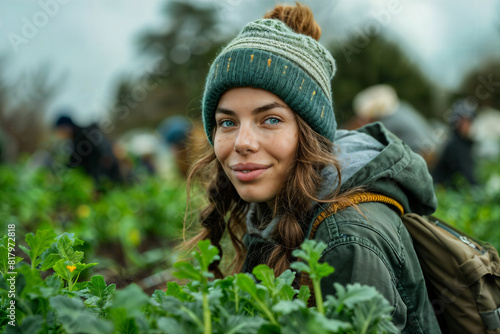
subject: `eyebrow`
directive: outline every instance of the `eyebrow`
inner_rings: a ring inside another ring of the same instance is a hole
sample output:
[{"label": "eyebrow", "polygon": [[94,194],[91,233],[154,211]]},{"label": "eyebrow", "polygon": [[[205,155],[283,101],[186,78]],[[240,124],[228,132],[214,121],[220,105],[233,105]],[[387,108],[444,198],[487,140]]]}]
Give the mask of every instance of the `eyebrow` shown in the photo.
[{"label": "eyebrow", "polygon": [[[255,108],[252,112],[253,115],[270,110],[276,108],[284,108],[286,109],[289,108],[285,105],[281,104],[277,102],[273,102],[268,104]],[[227,115],[231,115],[233,116],[237,114],[232,110],[224,108],[217,108],[215,112],[216,114],[218,113],[222,113]]]}]

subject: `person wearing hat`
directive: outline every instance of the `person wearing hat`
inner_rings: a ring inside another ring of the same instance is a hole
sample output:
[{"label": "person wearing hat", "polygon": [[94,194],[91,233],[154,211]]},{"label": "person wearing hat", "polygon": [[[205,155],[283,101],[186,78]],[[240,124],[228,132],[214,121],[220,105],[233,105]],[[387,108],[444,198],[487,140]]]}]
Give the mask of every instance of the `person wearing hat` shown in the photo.
[{"label": "person wearing hat", "polygon": [[81,127],[73,122],[72,118],[65,113],[61,113],[57,119],[55,125],[56,134],[60,139],[67,140],[71,143],[69,149],[70,155],[66,166],[70,168],[82,168],[86,174],[93,178],[97,192],[104,191],[108,183],[120,183],[123,181],[117,159],[113,151],[112,143],[107,139],[95,123],[85,127]]},{"label": "person wearing hat", "polygon": [[177,170],[179,171],[182,176],[187,177],[188,170],[190,165],[188,155],[189,151],[188,149],[189,139],[193,126],[187,117],[177,115],[175,116],[171,116],[162,121],[157,129],[173,156]]},{"label": "person wearing hat", "polygon": [[392,86],[385,84],[378,84],[366,88],[358,93],[353,100],[353,108],[357,116],[362,124],[379,121],[389,130],[401,139],[414,151],[424,157],[428,165],[432,165],[436,141],[431,127],[422,115],[408,103],[399,99],[395,90]]},{"label": "person wearing hat", "polygon": [[[330,82],[336,70],[334,58],[318,41],[321,31],[308,7],[299,4],[295,6],[279,5],[262,19],[251,22],[221,51],[212,64],[207,77],[202,105],[202,115],[208,142],[205,155],[193,165],[188,178],[188,191],[196,180],[204,187],[208,205],[198,215],[202,230],[184,245],[192,248],[199,240],[208,239],[222,251],[222,238],[226,231],[234,248],[232,265],[224,269],[218,261],[210,267],[216,277],[223,277],[225,273],[249,272],[260,263],[269,265],[276,275],[283,273],[296,258],[291,253],[313,235],[313,223],[331,203],[353,203],[353,194],[369,191],[386,195],[400,203],[405,212],[431,213],[437,208],[432,182],[423,159],[379,123],[367,126],[357,131],[337,130]],[[391,318],[399,331],[411,333],[440,333],[439,327],[426,291],[423,275],[409,235],[396,211],[389,205],[377,201],[351,206],[327,217],[314,233],[314,239],[329,244],[321,259],[334,267],[336,271],[321,282],[322,293],[326,295],[334,293],[333,283],[347,284],[356,282],[373,286],[395,307]]]},{"label": "person wearing hat", "polygon": [[447,141],[435,167],[432,172],[434,182],[441,185],[456,187],[457,177],[461,177],[467,181],[470,185],[477,185],[478,183],[474,173],[475,169],[475,160],[473,157],[473,142],[471,138],[471,129],[472,123],[477,113],[477,107],[473,102],[466,99],[459,99],[452,105],[451,110],[448,116],[448,122],[451,128],[451,134]]}]

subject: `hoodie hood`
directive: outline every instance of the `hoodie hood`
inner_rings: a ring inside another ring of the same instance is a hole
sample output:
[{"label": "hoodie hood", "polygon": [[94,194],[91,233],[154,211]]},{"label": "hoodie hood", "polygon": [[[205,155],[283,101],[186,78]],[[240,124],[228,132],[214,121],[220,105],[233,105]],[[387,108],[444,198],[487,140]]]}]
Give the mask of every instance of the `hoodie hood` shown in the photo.
[{"label": "hoodie hood", "polygon": [[[370,146],[379,151],[373,159],[363,159],[369,161],[358,169],[349,171],[349,161],[356,161],[361,153],[354,152],[348,153],[352,144],[342,146],[342,139],[337,142],[341,149],[345,148],[344,155],[348,158],[342,158],[342,164],[347,163],[345,169],[340,172],[348,178],[341,184],[341,192],[357,186],[364,186],[366,190],[382,194],[392,198],[402,205],[406,213],[416,213],[422,215],[430,215],[437,209],[437,201],[434,191],[433,182],[424,159],[413,151],[396,136],[385,128],[381,123],[377,122],[366,126],[356,131],[348,131],[361,134],[365,138],[369,137],[371,142],[377,141],[381,146],[375,143]],[[373,149],[368,147],[369,151],[374,154]],[[351,134],[351,136],[360,136],[357,134]],[[363,160],[360,156],[358,160]]]},{"label": "hoodie hood", "polygon": [[[413,151],[397,137],[385,128],[381,122],[370,124],[355,131],[337,130],[335,136],[336,154],[341,166],[341,193],[354,187],[363,186],[366,191],[379,193],[392,198],[402,205],[406,213],[415,213],[423,215],[433,214],[437,206],[432,179],[429,173],[424,159]],[[251,203],[247,216],[247,233],[259,235],[268,240],[280,217],[275,217],[265,228],[263,224],[270,212],[265,203]],[[318,193],[318,198],[325,198],[334,191],[338,183],[337,171],[332,165],[322,171],[324,182]]]}]

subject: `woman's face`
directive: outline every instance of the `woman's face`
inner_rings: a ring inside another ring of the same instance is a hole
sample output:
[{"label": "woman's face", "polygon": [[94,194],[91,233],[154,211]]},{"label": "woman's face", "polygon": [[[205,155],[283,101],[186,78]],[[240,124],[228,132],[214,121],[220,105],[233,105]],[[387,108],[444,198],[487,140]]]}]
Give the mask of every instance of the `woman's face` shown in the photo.
[{"label": "woman's face", "polygon": [[218,104],[215,116],[216,120],[216,131],[214,139],[214,148],[216,156],[241,198],[248,202],[266,202],[274,200],[278,192],[286,170],[295,159],[298,146],[299,131],[294,112],[277,95],[262,89],[245,87],[232,89],[224,93]]}]

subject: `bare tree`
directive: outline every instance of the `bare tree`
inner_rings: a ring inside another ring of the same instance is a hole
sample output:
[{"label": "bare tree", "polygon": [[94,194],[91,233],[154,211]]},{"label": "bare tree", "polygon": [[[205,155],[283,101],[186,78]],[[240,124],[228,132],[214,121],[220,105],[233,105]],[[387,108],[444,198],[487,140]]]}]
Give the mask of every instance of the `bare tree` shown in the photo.
[{"label": "bare tree", "polygon": [[33,153],[39,146],[46,134],[47,130],[44,121],[44,115],[47,109],[49,103],[56,93],[58,84],[50,81],[51,67],[47,65],[43,65],[33,72],[28,72],[21,75],[17,81],[12,84],[8,85],[4,82],[0,84],[0,127],[3,134],[3,139],[4,161],[13,162],[23,153]]}]

